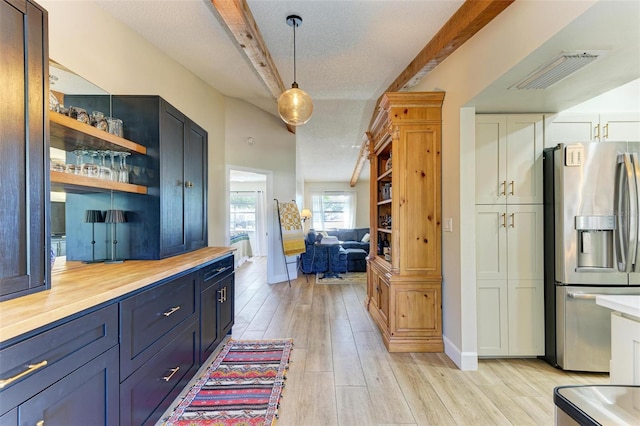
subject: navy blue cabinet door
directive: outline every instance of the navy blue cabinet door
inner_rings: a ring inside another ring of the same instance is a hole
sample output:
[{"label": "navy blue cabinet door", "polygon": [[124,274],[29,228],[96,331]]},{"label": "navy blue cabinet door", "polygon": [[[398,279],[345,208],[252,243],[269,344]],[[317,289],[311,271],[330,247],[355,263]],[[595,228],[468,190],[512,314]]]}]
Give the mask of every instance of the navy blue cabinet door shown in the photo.
[{"label": "navy blue cabinet door", "polygon": [[0,0],[0,45],[2,49],[2,59],[0,63],[0,153],[0,274],[0,301],[48,288],[49,240],[47,234],[48,194],[46,168],[48,153],[45,149],[48,125],[45,104],[45,93],[48,86],[48,64],[44,63],[48,56],[47,13],[30,2],[14,0]]},{"label": "navy blue cabinet door", "polygon": [[43,421],[45,425],[52,426],[95,425],[119,425],[118,347],[116,346],[27,401],[19,407],[19,425],[31,426]]}]

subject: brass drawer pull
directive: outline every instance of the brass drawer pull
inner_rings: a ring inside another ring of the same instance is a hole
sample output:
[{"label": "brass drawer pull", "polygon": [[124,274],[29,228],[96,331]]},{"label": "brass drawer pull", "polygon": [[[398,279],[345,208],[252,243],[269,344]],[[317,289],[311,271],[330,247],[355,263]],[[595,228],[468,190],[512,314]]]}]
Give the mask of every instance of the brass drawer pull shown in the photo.
[{"label": "brass drawer pull", "polygon": [[170,308],[170,309],[162,314],[166,317],[168,317],[180,309],[182,308],[179,306],[176,307]]},{"label": "brass drawer pull", "polygon": [[45,423],[44,420],[38,420],[40,421],[36,422],[36,426],[44,426]]},{"label": "brass drawer pull", "polygon": [[169,375],[162,377],[162,381],[163,379],[166,383],[167,382],[179,371],[180,367],[179,366],[171,369],[169,369],[170,373]]},{"label": "brass drawer pull", "polygon": [[186,182],[185,183],[185,187],[188,188],[192,188],[194,186],[193,182],[188,181]]},{"label": "brass drawer pull", "polygon": [[219,267],[221,268],[217,268],[216,271],[219,273],[224,271],[228,268],[226,267]]},{"label": "brass drawer pull", "polygon": [[35,364],[30,364],[27,369],[21,372],[14,376],[7,379],[0,380],[0,389],[1,389],[15,381],[20,379],[25,376],[47,365],[49,361],[44,360],[40,362]]}]

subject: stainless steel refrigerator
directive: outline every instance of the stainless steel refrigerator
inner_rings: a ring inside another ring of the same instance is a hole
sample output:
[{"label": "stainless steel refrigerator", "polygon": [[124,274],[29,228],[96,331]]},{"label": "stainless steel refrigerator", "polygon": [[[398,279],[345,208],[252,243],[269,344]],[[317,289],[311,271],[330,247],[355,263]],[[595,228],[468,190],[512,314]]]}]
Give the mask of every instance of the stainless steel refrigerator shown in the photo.
[{"label": "stainless steel refrigerator", "polygon": [[594,142],[590,143],[569,143],[545,150],[543,155],[544,183],[545,312],[545,359],[553,365],[566,370],[604,372],[609,371],[610,353],[610,310],[596,305],[594,296],[602,294],[640,294],[640,142]]}]

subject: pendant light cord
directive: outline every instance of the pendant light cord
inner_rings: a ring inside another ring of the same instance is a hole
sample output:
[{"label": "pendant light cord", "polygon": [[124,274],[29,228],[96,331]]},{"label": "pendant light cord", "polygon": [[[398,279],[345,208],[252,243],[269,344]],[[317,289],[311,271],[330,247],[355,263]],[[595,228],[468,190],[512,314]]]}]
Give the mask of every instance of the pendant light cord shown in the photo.
[{"label": "pendant light cord", "polygon": [[294,83],[296,83],[296,31],[297,23],[294,18],[293,24],[293,28],[294,50]]}]

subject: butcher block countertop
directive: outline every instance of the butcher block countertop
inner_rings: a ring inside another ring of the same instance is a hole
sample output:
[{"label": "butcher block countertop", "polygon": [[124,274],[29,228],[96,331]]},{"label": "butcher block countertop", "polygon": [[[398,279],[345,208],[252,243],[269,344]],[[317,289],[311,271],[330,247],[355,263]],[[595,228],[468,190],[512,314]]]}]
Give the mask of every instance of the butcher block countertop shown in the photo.
[{"label": "butcher block countertop", "polygon": [[107,264],[103,263],[85,264],[79,261],[68,261],[58,258],[52,271],[51,289],[6,301],[0,303],[0,342],[4,342],[15,337],[131,292],[234,252],[233,247],[209,247],[161,260],[128,260],[119,264]]}]

